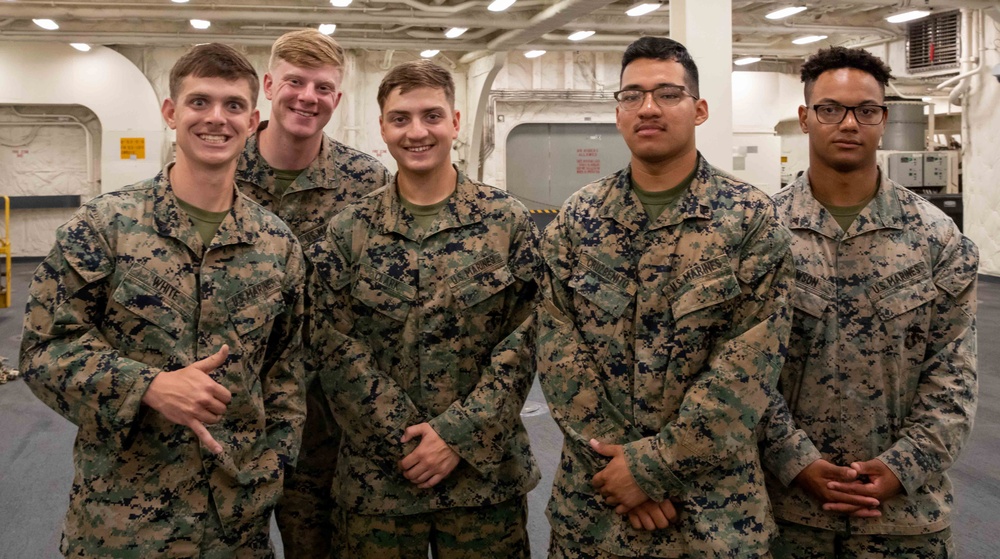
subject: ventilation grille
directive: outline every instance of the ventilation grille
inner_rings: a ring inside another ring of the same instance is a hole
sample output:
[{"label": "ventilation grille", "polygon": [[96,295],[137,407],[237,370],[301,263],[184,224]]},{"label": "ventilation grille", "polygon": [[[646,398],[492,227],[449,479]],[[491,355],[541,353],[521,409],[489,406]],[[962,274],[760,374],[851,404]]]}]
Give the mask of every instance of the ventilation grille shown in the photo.
[{"label": "ventilation grille", "polygon": [[925,71],[955,68],[959,67],[960,51],[960,11],[952,11],[933,15],[918,21],[909,24],[907,30],[907,70],[914,73]]}]

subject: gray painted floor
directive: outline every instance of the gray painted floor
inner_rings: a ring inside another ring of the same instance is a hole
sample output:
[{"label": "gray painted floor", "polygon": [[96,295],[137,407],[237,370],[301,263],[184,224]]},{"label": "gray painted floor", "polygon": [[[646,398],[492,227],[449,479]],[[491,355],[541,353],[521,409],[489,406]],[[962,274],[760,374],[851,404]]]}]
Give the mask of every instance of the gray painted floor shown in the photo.
[{"label": "gray painted floor", "polygon": [[[0,386],[0,559],[58,559],[58,538],[72,476],[71,451],[75,428],[34,398],[21,380]],[[984,281],[980,284],[979,330],[980,366],[980,404],[972,437],[961,459],[953,468],[958,514],[953,528],[961,557],[972,559],[992,559],[1000,557],[1000,420],[1000,337],[997,333],[1000,325],[1000,282]],[[558,461],[562,437],[543,404],[540,414],[524,417],[543,476],[541,483],[529,496],[529,527],[534,558],[544,557],[548,541],[548,527],[544,512],[550,486]],[[0,309],[0,355],[16,363],[25,293],[34,264],[19,263],[14,266],[14,303],[10,309]],[[537,383],[529,396],[529,404],[543,402]]]}]

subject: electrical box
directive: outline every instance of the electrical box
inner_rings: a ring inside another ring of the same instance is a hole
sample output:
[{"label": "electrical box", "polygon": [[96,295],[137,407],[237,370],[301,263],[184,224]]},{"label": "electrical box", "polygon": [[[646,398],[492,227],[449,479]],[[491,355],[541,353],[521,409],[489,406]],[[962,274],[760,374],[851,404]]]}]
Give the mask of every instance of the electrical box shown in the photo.
[{"label": "electrical box", "polygon": [[921,194],[959,194],[959,152],[950,150],[948,151],[877,151],[877,160],[880,167],[887,172],[889,178],[901,185]]}]

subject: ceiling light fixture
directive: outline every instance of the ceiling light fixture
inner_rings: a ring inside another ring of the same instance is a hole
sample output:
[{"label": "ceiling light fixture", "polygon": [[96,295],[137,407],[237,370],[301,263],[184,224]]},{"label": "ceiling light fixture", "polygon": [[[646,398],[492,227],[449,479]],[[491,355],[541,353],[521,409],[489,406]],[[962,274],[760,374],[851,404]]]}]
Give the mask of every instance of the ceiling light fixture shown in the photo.
[{"label": "ceiling light fixture", "polygon": [[791,41],[793,44],[800,45],[808,44],[820,41],[828,37],[825,35],[814,35],[808,36],[800,37]]},{"label": "ceiling light fixture", "polygon": [[791,16],[806,10],[808,8],[804,6],[794,6],[780,9],[772,12],[765,15],[765,18],[774,20],[781,19]]},{"label": "ceiling light fixture", "polygon": [[70,43],[70,46],[77,50],[81,52],[86,52],[90,51],[92,47],[88,44],[84,43]]},{"label": "ceiling light fixture", "polygon": [[545,54],[547,52],[544,50],[532,50],[524,53],[524,57],[531,59],[539,57]]},{"label": "ceiling light fixture", "polygon": [[330,0],[330,4],[335,7],[344,8],[349,6],[352,2],[352,0]]},{"label": "ceiling light fixture", "polygon": [[742,66],[752,64],[761,61],[760,57],[747,56],[749,57],[744,57],[734,60],[734,64],[738,66]]},{"label": "ceiling light fixture", "polygon": [[495,0],[486,8],[490,11],[495,12],[499,12],[504,11],[511,7],[514,4],[516,0]]},{"label": "ceiling light fixture", "polygon": [[662,6],[662,3],[638,3],[629,8],[625,13],[629,16],[636,17],[648,14],[656,10]]},{"label": "ceiling light fixture", "polygon": [[207,29],[211,26],[211,22],[207,20],[195,19],[191,19],[190,22],[191,26],[197,29],[202,30]]},{"label": "ceiling light fixture", "polygon": [[930,12],[925,10],[913,10],[904,12],[891,15],[885,18],[889,23],[903,23],[923,18],[931,14]]},{"label": "ceiling light fixture", "polygon": [[335,32],[336,28],[336,24],[329,23],[319,24],[318,28],[319,32],[325,35],[331,35]]},{"label": "ceiling light fixture", "polygon": [[420,56],[424,58],[432,58],[441,52],[439,50],[431,49],[421,51]]},{"label": "ceiling light fixture", "polygon": [[186,3],[190,0],[170,0],[174,3],[183,4],[181,3]]},{"label": "ceiling light fixture", "polygon": [[33,23],[42,28],[48,30],[55,30],[59,29],[59,25],[54,21],[50,19],[32,19]]},{"label": "ceiling light fixture", "polygon": [[454,27],[446,30],[445,36],[450,39],[453,39],[458,37],[465,33],[469,28]]},{"label": "ceiling light fixture", "polygon": [[590,37],[595,34],[595,31],[578,31],[571,34],[567,38],[572,41],[579,41]]}]

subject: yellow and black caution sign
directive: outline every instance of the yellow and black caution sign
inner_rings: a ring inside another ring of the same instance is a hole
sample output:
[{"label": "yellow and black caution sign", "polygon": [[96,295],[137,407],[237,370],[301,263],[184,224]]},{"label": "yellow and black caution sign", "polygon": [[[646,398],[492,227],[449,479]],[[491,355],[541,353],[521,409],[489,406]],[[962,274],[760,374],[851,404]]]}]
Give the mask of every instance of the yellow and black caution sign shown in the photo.
[{"label": "yellow and black caution sign", "polygon": [[559,210],[555,209],[533,209],[529,211],[532,214],[557,214]]}]

